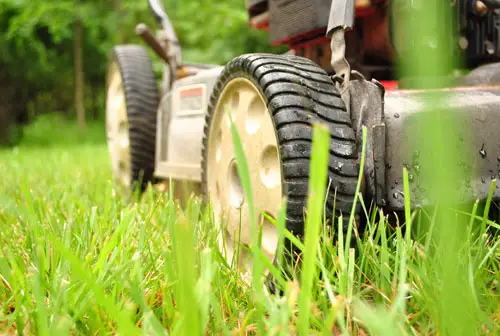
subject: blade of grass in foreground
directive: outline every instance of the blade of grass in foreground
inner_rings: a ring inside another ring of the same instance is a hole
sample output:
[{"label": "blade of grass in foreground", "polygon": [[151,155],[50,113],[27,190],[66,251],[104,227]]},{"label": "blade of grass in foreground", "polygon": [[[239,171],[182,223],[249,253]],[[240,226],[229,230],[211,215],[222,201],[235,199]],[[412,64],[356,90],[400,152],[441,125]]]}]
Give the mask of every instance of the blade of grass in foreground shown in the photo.
[{"label": "blade of grass in foreground", "polygon": [[410,286],[407,284],[408,270],[408,251],[411,247],[412,218],[411,217],[410,192],[408,173],[407,169],[403,167],[403,177],[404,191],[405,199],[404,197],[405,211],[405,227],[406,225],[404,244],[402,241],[400,246],[402,246],[401,251],[398,284],[398,293],[392,307],[392,314],[400,313],[400,316],[404,318],[406,311],[406,304],[405,299]]},{"label": "blade of grass in foreground", "polygon": [[[474,335],[480,328],[480,322],[477,318],[479,311],[471,302],[472,290],[468,283],[466,254],[464,248],[466,225],[464,218],[453,215],[449,208],[457,208],[464,197],[462,188],[456,188],[460,181],[464,181],[471,172],[460,163],[463,158],[469,160],[472,149],[468,147],[468,143],[459,141],[460,137],[467,133],[464,121],[459,119],[460,113],[448,108],[451,95],[445,91],[438,90],[433,93],[423,95],[421,111],[413,119],[409,142],[412,146],[405,150],[418,152],[421,162],[419,166],[419,182],[430,205],[437,206],[433,238],[436,252],[427,256],[432,267],[424,281],[429,289],[428,296],[436,301],[437,333],[445,335]],[[407,57],[401,58],[401,75],[416,78],[414,89],[439,89],[450,86],[450,74],[460,66],[451,47],[457,39],[455,25],[457,18],[453,18],[454,13],[451,9],[449,1],[422,0],[409,3],[405,1],[395,1],[403,9],[397,19],[399,23],[394,30],[407,49]]]},{"label": "blade of grass in foreground", "polygon": [[114,300],[108,297],[103,286],[96,282],[90,271],[86,270],[79,258],[75,255],[61,243],[57,237],[50,235],[49,237],[55,250],[65,257],[70,263],[74,276],[85,282],[94,293],[96,299],[96,303],[102,306],[109,315],[111,317],[117,322],[118,329],[125,335],[134,335],[138,334],[140,330],[137,328],[114,302]]},{"label": "blade of grass in foreground", "polygon": [[231,113],[228,113],[230,123],[236,158],[238,172],[244,192],[247,205],[249,209],[250,221],[252,237],[252,260],[253,262],[252,283],[255,296],[258,320],[258,329],[260,333],[264,333],[264,324],[263,320],[264,312],[263,305],[265,297],[264,292],[262,275],[263,273],[263,267],[259,251],[260,247],[258,244],[258,230],[256,226],[255,209],[253,199],[253,195],[248,165],[243,146],[240,136],[232,118]]},{"label": "blade of grass in foreground", "polygon": [[301,271],[301,289],[299,295],[299,317],[298,328],[301,334],[305,335],[309,333],[309,322],[312,298],[312,289],[316,271],[317,246],[319,241],[320,227],[322,220],[322,211],[326,188],[326,178],[328,170],[329,148],[329,130],[324,126],[316,124],[313,131],[313,137],[309,175],[308,202],[307,206],[308,212],[305,228],[305,250],[303,256],[303,263]]},{"label": "blade of grass in foreground", "polygon": [[352,210],[350,215],[347,233],[345,239],[345,255],[348,255],[348,251],[351,247],[350,245],[356,211],[355,211],[360,193],[361,189],[361,185],[363,180],[363,176],[365,163],[366,153],[366,147],[368,132],[366,126],[362,126],[362,146],[360,162],[360,166],[359,175],[356,188],[356,193],[353,202]]},{"label": "blade of grass in foreground", "polygon": [[194,234],[194,223],[187,218],[184,214],[180,214],[177,222],[171,227],[172,231],[172,241],[176,260],[178,275],[178,286],[179,291],[177,296],[180,314],[182,318],[183,327],[180,329],[189,335],[201,335],[200,324],[200,319],[196,295],[196,282],[195,257],[195,250],[193,242]]}]

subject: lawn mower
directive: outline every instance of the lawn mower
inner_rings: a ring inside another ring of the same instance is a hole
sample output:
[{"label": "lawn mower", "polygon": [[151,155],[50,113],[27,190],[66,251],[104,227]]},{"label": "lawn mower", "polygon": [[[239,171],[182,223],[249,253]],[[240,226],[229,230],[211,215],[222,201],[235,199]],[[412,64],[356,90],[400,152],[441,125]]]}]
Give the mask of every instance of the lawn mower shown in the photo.
[{"label": "lawn mower", "polygon": [[[289,46],[285,54],[241,54],[223,66],[183,63],[180,44],[160,0],[149,0],[150,7],[161,27],[155,36],[145,24],[139,24],[135,31],[165,63],[161,84],[158,88],[148,51],[139,45],[119,45],[113,49],[108,72],[106,118],[108,142],[114,176],[118,184],[126,188],[145,188],[149,183],[160,180],[186,181],[211,204],[216,224],[225,223],[220,232],[225,241],[228,261],[240,250],[240,266],[247,270],[252,263],[238,243],[251,247],[250,216],[238,171],[231,130],[230,116],[240,135],[248,162],[258,220],[262,227],[262,250],[271,261],[275,260],[278,238],[277,229],[269,218],[277,218],[284,199],[286,203],[286,228],[300,239],[304,233],[304,210],[307,205],[313,124],[322,123],[330,131],[330,152],[327,178],[330,188],[326,198],[326,217],[331,223],[342,213],[346,230],[349,217],[354,212],[359,226],[360,207],[353,205],[361,167],[363,174],[361,191],[364,201],[388,211],[404,210],[403,167],[408,170],[411,182],[409,196],[423,207],[430,201],[421,195],[419,154],[411,150],[412,143],[425,141],[425,135],[413,134],[412,127],[421,110],[421,102],[429,92],[446,92],[451,99],[441,107],[453,113],[466,125],[467,134],[461,134],[462,139],[449,139],[458,143],[465,138],[476,151],[464,153],[463,161],[473,167],[468,179],[456,183],[457,190],[466,190],[464,202],[487,198],[491,180],[500,174],[500,148],[498,140],[498,119],[500,68],[499,62],[500,0],[471,0],[441,1],[450,10],[455,10],[457,19],[453,27],[458,38],[449,49],[462,57],[469,72],[464,75],[454,75],[454,85],[423,90],[414,86],[411,78],[397,78],[396,61],[406,53],[393,20],[415,2],[409,2],[396,8],[385,0],[246,0],[250,28],[269,31],[270,44]],[[367,131],[365,165],[360,167],[363,125]],[[421,49],[433,47],[430,40]],[[494,200],[500,196],[498,188],[494,192]],[[434,76],[447,76],[451,74],[430,74]]]}]

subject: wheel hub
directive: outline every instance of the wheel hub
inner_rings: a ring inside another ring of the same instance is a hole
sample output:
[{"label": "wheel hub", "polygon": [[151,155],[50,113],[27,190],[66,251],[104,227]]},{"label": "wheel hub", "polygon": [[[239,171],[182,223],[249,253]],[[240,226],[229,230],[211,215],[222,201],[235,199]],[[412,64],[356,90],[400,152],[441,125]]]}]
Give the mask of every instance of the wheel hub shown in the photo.
[{"label": "wheel hub", "polygon": [[251,274],[252,266],[251,253],[249,249],[252,245],[252,231],[248,204],[238,172],[231,130],[229,114],[230,114],[241,138],[249,167],[251,185],[256,213],[257,231],[262,227],[262,251],[271,262],[274,260],[278,242],[278,235],[276,227],[266,216],[276,218],[282,203],[282,175],[276,134],[274,125],[264,99],[258,88],[249,79],[237,78],[230,81],[222,92],[213,113],[211,126],[208,138],[207,167],[207,189],[219,230],[219,244],[229,263],[236,263],[243,273]]}]

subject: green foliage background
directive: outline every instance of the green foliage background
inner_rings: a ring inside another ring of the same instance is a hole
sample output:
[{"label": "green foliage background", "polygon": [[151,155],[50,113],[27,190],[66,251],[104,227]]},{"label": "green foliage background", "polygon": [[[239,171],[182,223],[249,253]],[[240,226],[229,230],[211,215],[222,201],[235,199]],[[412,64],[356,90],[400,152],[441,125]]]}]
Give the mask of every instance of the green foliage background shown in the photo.
[{"label": "green foliage background", "polygon": [[[146,0],[122,0],[118,1],[86,0],[0,0],[0,83],[2,91],[7,87],[14,92],[4,105],[16,100],[22,105],[18,108],[28,108],[31,114],[59,111],[70,116],[74,116],[73,95],[73,25],[78,17],[83,21],[84,30],[83,58],[86,88],[85,92],[87,117],[102,118],[104,103],[104,86],[108,56],[113,45],[124,43],[144,44],[135,36],[134,29],[137,23],[144,22],[154,29],[159,28],[151,14]],[[183,61],[222,64],[239,54],[250,52],[260,52],[282,50],[269,47],[267,33],[250,30],[244,0],[164,0],[164,6],[174,25],[183,49]],[[153,58],[157,69],[161,69],[159,58]],[[117,3],[121,4],[119,10],[112,6]]]}]

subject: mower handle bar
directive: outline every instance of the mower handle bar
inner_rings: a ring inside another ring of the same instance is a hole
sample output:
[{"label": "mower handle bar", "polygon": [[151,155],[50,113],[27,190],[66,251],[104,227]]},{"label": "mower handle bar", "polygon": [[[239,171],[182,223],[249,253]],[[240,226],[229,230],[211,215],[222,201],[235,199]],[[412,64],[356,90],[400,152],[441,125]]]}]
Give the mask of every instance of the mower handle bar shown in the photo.
[{"label": "mower handle bar", "polygon": [[490,9],[499,9],[500,7],[500,0],[480,0]]},{"label": "mower handle bar", "polygon": [[148,3],[151,10],[156,19],[163,27],[165,31],[167,39],[172,43],[178,45],[178,40],[176,35],[172,24],[168,17],[160,0],[148,0]]}]

